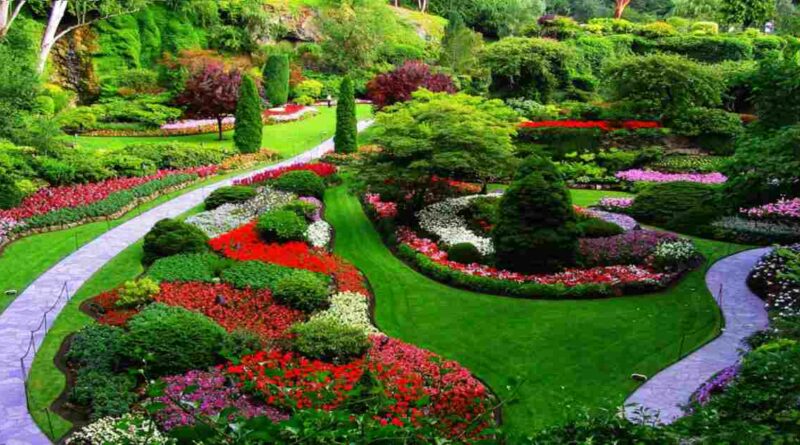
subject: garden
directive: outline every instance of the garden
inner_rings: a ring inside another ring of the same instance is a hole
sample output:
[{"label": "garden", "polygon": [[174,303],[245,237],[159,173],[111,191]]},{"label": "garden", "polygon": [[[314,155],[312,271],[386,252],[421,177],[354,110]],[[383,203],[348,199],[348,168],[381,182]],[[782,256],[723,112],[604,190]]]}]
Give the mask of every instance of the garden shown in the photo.
[{"label": "garden", "polygon": [[[530,444],[794,443],[799,440],[797,400],[800,395],[800,101],[800,9],[782,0],[526,0],[518,1],[244,0],[239,2],[120,0],[0,0],[0,311],[0,442],[90,445],[159,444],[503,443]],[[688,362],[692,373],[675,374]]]}]

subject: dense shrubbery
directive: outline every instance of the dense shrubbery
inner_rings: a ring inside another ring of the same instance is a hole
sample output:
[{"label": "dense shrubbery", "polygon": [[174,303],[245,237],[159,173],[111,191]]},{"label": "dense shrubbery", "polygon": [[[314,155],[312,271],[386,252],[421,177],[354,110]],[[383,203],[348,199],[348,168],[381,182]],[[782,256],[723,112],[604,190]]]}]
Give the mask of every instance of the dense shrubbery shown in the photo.
[{"label": "dense shrubbery", "polygon": [[267,289],[274,290],[281,279],[294,273],[292,269],[277,265],[258,261],[243,261],[241,262],[236,262],[222,272],[221,277],[222,281],[231,284],[235,287],[241,289]]},{"label": "dense shrubbery", "polygon": [[293,348],[299,353],[307,357],[337,364],[347,363],[361,356],[366,352],[370,345],[366,335],[361,328],[350,326],[329,318],[318,318],[292,327],[291,332],[296,335],[293,341]]},{"label": "dense shrubbery", "polygon": [[209,282],[214,279],[218,271],[224,269],[225,264],[224,260],[213,254],[209,253],[197,253],[193,254],[180,254],[157,259],[150,267],[147,272],[147,275],[157,281],[198,281]]},{"label": "dense shrubbery", "polygon": [[270,242],[282,242],[303,240],[308,226],[305,220],[292,211],[288,210],[274,210],[261,215],[258,219],[256,227],[261,237]]},{"label": "dense shrubbery", "polygon": [[298,270],[282,278],[276,283],[274,291],[274,296],[276,300],[290,307],[307,312],[311,312],[317,310],[325,308],[329,304],[328,299],[328,291],[326,282],[312,272],[302,271]]},{"label": "dense shrubbery", "polygon": [[201,230],[194,226],[177,220],[169,219],[165,219],[156,223],[144,238],[143,250],[144,250],[143,262],[148,265],[160,257],[166,257],[182,253],[201,253],[208,250],[207,244],[209,239]]},{"label": "dense shrubbery", "polygon": [[224,204],[231,203],[237,204],[242,203],[256,196],[257,192],[254,188],[245,186],[229,186],[216,189],[204,200],[204,205],[206,210],[212,210]]},{"label": "dense shrubbery", "polygon": [[[641,221],[664,226],[670,226],[670,222],[680,217],[682,213],[699,209],[704,209],[710,211],[716,217],[714,210],[718,206],[717,202],[719,198],[717,186],[688,182],[657,183],[649,186],[639,193],[630,209],[631,215]],[[698,221],[698,225],[708,221]]]},{"label": "dense shrubbery", "polygon": [[447,251],[448,257],[450,260],[465,264],[479,263],[483,261],[483,256],[477,248],[472,243],[458,243],[458,244],[451,245]]},{"label": "dense shrubbery", "polygon": [[310,196],[319,198],[323,198],[325,187],[325,181],[318,175],[311,171],[291,171],[283,174],[271,183],[276,189],[294,193],[300,196]]}]

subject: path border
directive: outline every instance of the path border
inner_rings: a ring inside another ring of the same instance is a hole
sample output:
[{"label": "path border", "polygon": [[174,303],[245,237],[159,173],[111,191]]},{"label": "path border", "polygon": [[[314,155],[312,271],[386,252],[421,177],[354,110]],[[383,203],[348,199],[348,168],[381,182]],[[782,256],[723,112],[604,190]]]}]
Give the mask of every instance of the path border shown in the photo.
[{"label": "path border", "polygon": [[[278,169],[290,165],[312,161],[334,150],[333,137],[313,148],[291,158],[263,168],[238,175],[188,192],[149,210],[104,233],[63,259],[40,276],[23,291],[0,315],[0,445],[47,445],[52,443],[38,427],[28,410],[25,384],[35,355],[31,354],[23,361],[24,371],[21,366],[20,359],[31,344],[35,352],[40,347],[50,326],[45,322],[43,329],[37,330],[41,323],[43,312],[52,307],[50,321],[55,320],[70,298],[59,298],[60,291],[65,287],[68,293],[74,293],[99,270],[127,247],[141,239],[157,221],[166,218],[176,217],[197,206],[214,190],[231,184],[235,181],[261,172]],[[358,122],[360,132],[372,124],[372,120]]]},{"label": "path border", "polygon": [[685,415],[683,408],[700,386],[720,371],[738,362],[748,347],[744,340],[769,326],[769,321],[764,301],[749,289],[746,282],[750,272],[757,262],[772,249],[768,247],[749,250],[732,255],[717,261],[707,272],[705,278],[706,285],[722,312],[724,324],[720,335],[688,356],[664,369],[634,391],[625,401],[625,416],[633,422],[652,421],[654,416],[657,423],[669,424]]}]

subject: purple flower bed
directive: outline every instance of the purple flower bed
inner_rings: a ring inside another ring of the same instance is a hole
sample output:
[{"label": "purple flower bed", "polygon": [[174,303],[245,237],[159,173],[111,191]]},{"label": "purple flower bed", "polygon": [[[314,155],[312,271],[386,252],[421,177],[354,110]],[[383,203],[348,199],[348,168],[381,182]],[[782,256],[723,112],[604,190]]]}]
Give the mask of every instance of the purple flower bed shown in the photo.
[{"label": "purple flower bed", "polygon": [[607,197],[602,199],[598,202],[598,206],[604,209],[609,210],[615,210],[626,209],[632,206],[634,198],[617,198]]},{"label": "purple flower bed", "polygon": [[740,209],[740,213],[752,219],[762,219],[779,220],[793,222],[800,221],[800,198],[788,199],[783,199],[777,200],[777,202],[747,209]]},{"label": "purple flower bed", "polygon": [[197,416],[214,416],[228,408],[236,408],[239,415],[248,418],[256,416],[266,416],[276,422],[285,420],[289,417],[275,408],[261,404],[257,404],[239,392],[238,388],[228,385],[226,378],[218,368],[209,372],[197,371],[190,371],[184,375],[167,377],[163,379],[166,384],[164,395],[155,399],[156,402],[164,404],[164,408],[157,413],[156,417],[158,422],[166,431],[180,426],[193,425]]},{"label": "purple flower bed", "polygon": [[617,179],[633,182],[672,182],[683,181],[710,184],[717,184],[727,182],[727,177],[719,172],[707,173],[666,173],[655,171],[636,169],[621,171],[616,174]]},{"label": "purple flower bed", "polygon": [[579,257],[583,267],[590,267],[629,264],[644,264],[648,258],[659,244],[666,241],[677,241],[678,236],[670,233],[647,230],[633,230],[622,234],[609,237],[580,239],[579,248]]},{"label": "purple flower bed", "polygon": [[736,364],[724,369],[718,373],[711,379],[706,382],[698,389],[693,398],[696,402],[702,406],[706,405],[710,400],[713,395],[722,392],[736,377],[739,371],[740,365]]},{"label": "purple flower bed", "polygon": [[587,209],[586,212],[591,216],[619,226],[626,232],[633,230],[639,227],[638,222],[633,218],[627,215],[592,209]]}]

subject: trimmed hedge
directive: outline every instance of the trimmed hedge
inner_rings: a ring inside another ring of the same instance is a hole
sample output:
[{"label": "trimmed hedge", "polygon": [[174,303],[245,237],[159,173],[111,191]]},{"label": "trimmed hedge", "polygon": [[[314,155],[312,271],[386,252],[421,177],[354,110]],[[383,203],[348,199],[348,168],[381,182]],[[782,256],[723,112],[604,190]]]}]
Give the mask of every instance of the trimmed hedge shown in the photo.
[{"label": "trimmed hedge", "polygon": [[[669,182],[649,185],[638,194],[629,210],[630,214],[639,221],[669,227],[669,223],[675,220],[680,214],[697,209],[714,209],[719,197],[719,186],[689,182]],[[701,224],[701,220],[696,223]]]},{"label": "trimmed hedge", "polygon": [[282,304],[306,312],[311,312],[326,308],[329,304],[327,283],[316,274],[312,272],[301,270],[297,270],[278,281],[273,293],[276,300]]}]

